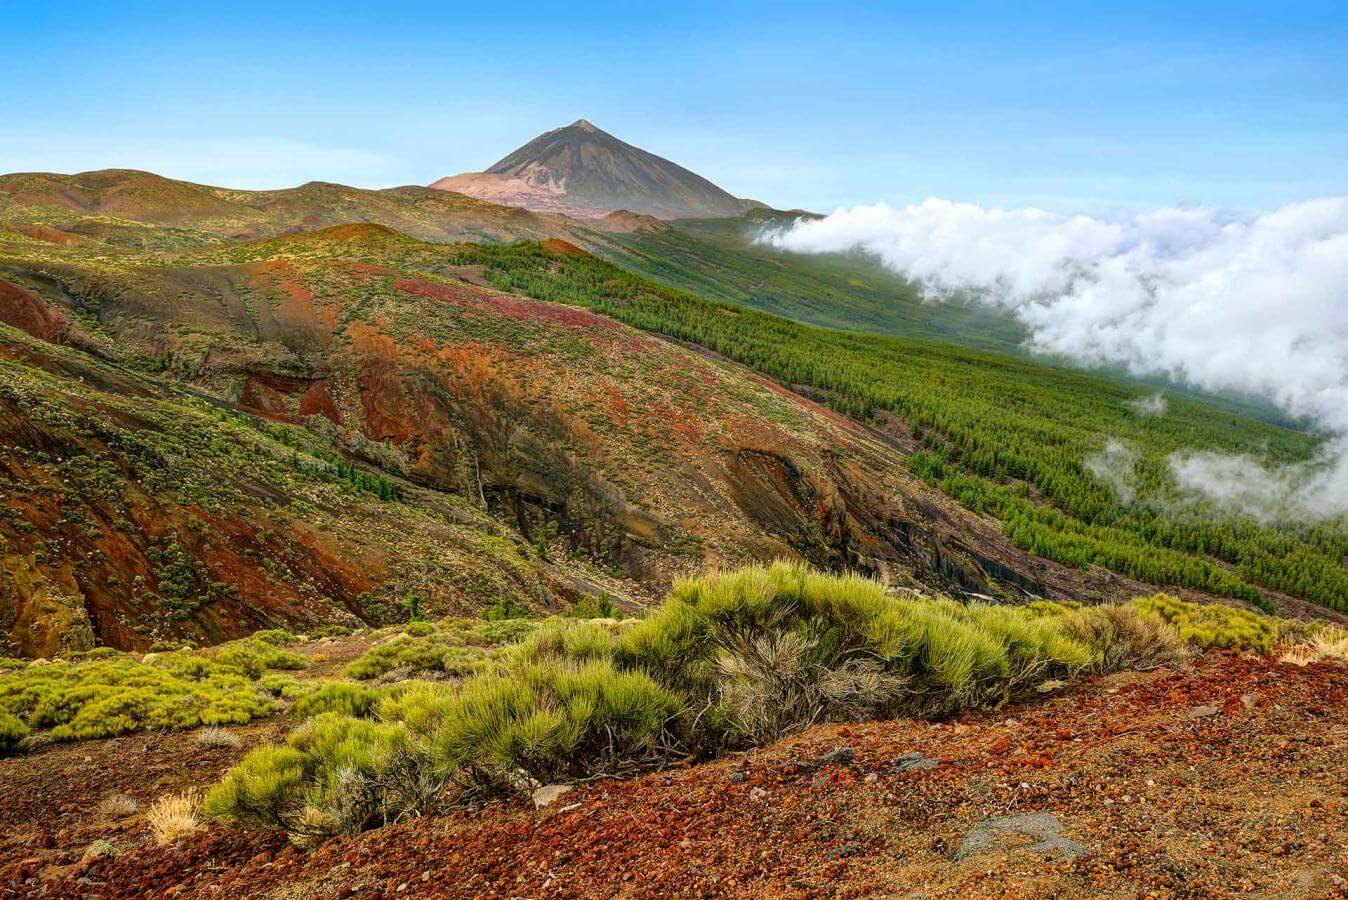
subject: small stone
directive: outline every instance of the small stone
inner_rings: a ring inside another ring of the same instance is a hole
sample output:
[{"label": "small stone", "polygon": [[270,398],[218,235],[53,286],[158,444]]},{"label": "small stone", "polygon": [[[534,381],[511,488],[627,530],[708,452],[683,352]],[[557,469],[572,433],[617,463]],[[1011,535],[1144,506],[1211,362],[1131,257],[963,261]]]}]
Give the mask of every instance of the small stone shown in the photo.
[{"label": "small stone", "polygon": [[566,784],[554,784],[541,787],[533,792],[532,799],[536,808],[542,808],[548,806],[564,795],[574,790],[574,785]]},{"label": "small stone", "polygon": [[1040,854],[1057,854],[1068,859],[1073,859],[1088,852],[1088,847],[1063,835],[1061,822],[1053,813],[1037,812],[1013,816],[996,817],[984,821],[968,833],[954,855],[954,860],[958,862],[980,853],[993,850],[1006,835],[1023,835],[1038,841],[1022,850]]},{"label": "small stone", "polygon": [[1191,709],[1188,714],[1189,719],[1194,720],[1202,718],[1212,717],[1218,715],[1221,711],[1219,707],[1208,705],[1203,705]]},{"label": "small stone", "polygon": [[829,751],[821,757],[821,762],[827,765],[851,765],[855,759],[855,752],[851,748],[845,747],[840,747]]},{"label": "small stone", "polygon": [[920,752],[909,752],[895,758],[892,771],[898,773],[913,770],[922,770],[936,768],[939,764],[937,760],[929,759]]},{"label": "small stone", "polygon": [[858,844],[853,843],[849,843],[835,849],[828,854],[832,858],[847,858],[855,855],[859,853],[861,848]]},{"label": "small stone", "polygon": [[1241,695],[1240,700],[1241,704],[1248,710],[1253,710],[1256,705],[1256,696],[1252,693],[1249,693]]},{"label": "small stone", "polygon": [[729,776],[729,780],[734,783],[744,783],[746,780],[746,776],[744,772],[740,771],[734,771]]},{"label": "small stone", "polygon": [[750,799],[755,801],[763,799],[767,797],[767,791],[760,787],[756,786],[751,789],[749,795]]}]

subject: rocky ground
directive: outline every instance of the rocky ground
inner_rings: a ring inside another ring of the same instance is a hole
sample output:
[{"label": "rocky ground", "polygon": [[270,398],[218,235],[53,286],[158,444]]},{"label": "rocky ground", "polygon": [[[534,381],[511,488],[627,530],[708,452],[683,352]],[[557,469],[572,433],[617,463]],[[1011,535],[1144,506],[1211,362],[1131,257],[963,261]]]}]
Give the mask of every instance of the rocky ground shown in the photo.
[{"label": "rocky ground", "polygon": [[[275,835],[208,827],[167,847],[156,847],[138,813],[116,822],[100,810],[109,794],[124,793],[145,802],[168,789],[207,783],[247,747],[280,729],[274,722],[242,729],[243,749],[200,748],[189,735],[128,737],[90,744],[54,746],[0,764],[0,813],[5,831],[0,896],[183,897],[510,896],[983,896],[1348,897],[1348,668],[1328,662],[1302,668],[1261,658],[1212,654],[1186,670],[1115,675],[1030,704],[940,724],[904,721],[821,727],[756,752],[699,766],[577,786],[540,810],[517,802],[399,824],[304,852]],[[117,857],[85,858],[84,848],[101,837],[122,851]]]}]

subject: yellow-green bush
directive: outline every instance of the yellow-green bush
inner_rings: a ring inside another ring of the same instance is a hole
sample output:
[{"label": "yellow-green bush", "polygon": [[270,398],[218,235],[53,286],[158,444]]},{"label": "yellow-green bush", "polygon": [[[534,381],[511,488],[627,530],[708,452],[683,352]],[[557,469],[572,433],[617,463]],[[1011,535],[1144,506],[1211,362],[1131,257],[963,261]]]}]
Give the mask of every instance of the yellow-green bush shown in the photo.
[{"label": "yellow-green bush", "polygon": [[469,675],[481,670],[496,654],[497,648],[518,640],[530,631],[536,624],[527,620],[477,621],[458,619],[446,619],[439,622],[416,622],[405,627],[402,634],[371,648],[347,666],[344,673],[349,678],[368,680],[396,671],[411,674],[437,672],[455,676]]},{"label": "yellow-green bush", "polygon": [[142,659],[116,651],[84,653],[78,660],[58,659],[44,665],[33,665],[0,675],[0,710],[38,728],[50,728],[54,740],[76,740],[111,736],[142,728],[191,728],[203,725],[242,724],[275,709],[275,700],[259,689],[256,679],[272,668],[294,668],[306,664],[303,657],[277,647],[278,642],[292,636],[272,631],[206,651],[176,651],[147,655]]},{"label": "yellow-green bush", "polygon": [[624,666],[644,671],[689,698],[691,708],[704,709],[697,741],[762,741],[817,721],[999,704],[1033,680],[1069,675],[1092,662],[1090,650],[1065,633],[1054,617],[1042,617],[1024,609],[888,596],[877,582],[856,576],[830,577],[797,564],[780,563],[679,582],[660,611],[619,638],[615,658]]},{"label": "yellow-green bush", "polygon": [[340,682],[326,682],[305,693],[296,700],[291,710],[294,716],[302,719],[309,718],[325,713],[333,712],[354,717],[364,717],[370,714],[376,704],[377,696],[376,692],[363,685]]},{"label": "yellow-green bush", "polygon": [[273,631],[258,633],[249,638],[230,642],[206,653],[222,666],[237,670],[249,678],[255,680],[268,670],[293,670],[307,668],[308,660],[300,654],[286,650],[277,644],[278,640],[294,637],[284,632]]},{"label": "yellow-green bush", "polygon": [[281,828],[299,836],[316,837],[355,833],[422,809],[439,787],[422,779],[430,769],[419,761],[405,728],[326,712],[296,729],[282,746],[266,746],[250,752],[205,797],[200,810],[204,816],[230,822]]},{"label": "yellow-green bush", "polygon": [[8,755],[18,748],[21,743],[29,734],[29,728],[15,716],[8,713],[0,712],[0,756]]},{"label": "yellow-green bush", "polygon": [[683,708],[683,699],[642,673],[618,671],[610,662],[594,660],[589,662],[557,661],[526,664],[506,674],[480,677],[465,685],[452,704],[438,711],[440,720],[431,741],[438,760],[463,779],[485,787],[509,787],[522,774],[539,783],[621,769],[653,760],[672,738],[668,728]]},{"label": "yellow-green bush", "polygon": [[1264,653],[1270,652],[1278,640],[1281,628],[1279,620],[1267,615],[1216,603],[1200,604],[1182,600],[1166,594],[1158,594],[1151,597],[1139,598],[1132,601],[1138,608],[1157,616],[1175,628],[1183,641],[1191,646],[1202,649],[1216,648],[1254,651]]}]

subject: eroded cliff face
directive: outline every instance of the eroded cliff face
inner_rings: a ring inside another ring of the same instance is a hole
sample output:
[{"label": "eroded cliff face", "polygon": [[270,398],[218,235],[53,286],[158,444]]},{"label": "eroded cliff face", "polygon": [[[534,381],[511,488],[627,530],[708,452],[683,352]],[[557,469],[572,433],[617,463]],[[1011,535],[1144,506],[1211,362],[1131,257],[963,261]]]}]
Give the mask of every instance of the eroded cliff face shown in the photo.
[{"label": "eroded cliff face", "polygon": [[600,589],[634,605],[658,596],[674,577],[709,566],[792,555],[826,568],[874,573],[901,587],[999,594],[1115,596],[1132,585],[1106,573],[1084,576],[1015,551],[997,529],[906,474],[902,444],[732,364],[570,307],[529,300],[458,279],[448,266],[426,273],[377,251],[382,232],[348,226],[292,258],[285,240],[149,265],[132,260],[98,270],[71,260],[5,271],[0,359],[9,376],[0,390],[0,469],[7,481],[0,625],[17,651],[36,656],[94,642],[141,648],[166,637],[215,642],[266,626],[395,619],[408,590],[423,596],[428,610],[472,613],[502,600],[542,610]]}]

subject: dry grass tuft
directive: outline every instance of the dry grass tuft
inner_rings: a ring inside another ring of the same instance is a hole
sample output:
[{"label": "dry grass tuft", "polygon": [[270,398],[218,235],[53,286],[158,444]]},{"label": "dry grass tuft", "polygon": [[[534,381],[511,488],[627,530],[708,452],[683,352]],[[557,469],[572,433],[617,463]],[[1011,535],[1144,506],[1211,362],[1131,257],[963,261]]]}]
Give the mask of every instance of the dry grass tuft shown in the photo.
[{"label": "dry grass tuft", "polygon": [[199,802],[199,796],[194,790],[177,795],[166,795],[158,799],[150,806],[146,817],[151,826],[158,844],[165,845],[196,830],[200,824],[196,812]]},{"label": "dry grass tuft", "polygon": [[1332,635],[1315,637],[1306,642],[1288,647],[1278,659],[1282,662],[1303,666],[1327,660],[1331,661],[1348,662],[1348,633],[1342,636]]},{"label": "dry grass tuft", "polygon": [[213,748],[223,747],[228,748],[239,748],[242,742],[238,735],[228,730],[215,727],[207,727],[197,733],[195,739],[197,744],[202,747]]},{"label": "dry grass tuft", "polygon": [[118,793],[109,796],[100,803],[100,812],[105,816],[111,819],[122,819],[132,815],[139,811],[140,805],[136,800],[125,794]]}]

